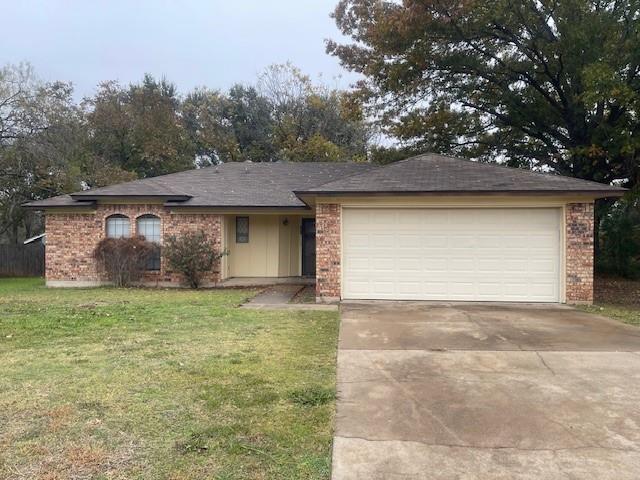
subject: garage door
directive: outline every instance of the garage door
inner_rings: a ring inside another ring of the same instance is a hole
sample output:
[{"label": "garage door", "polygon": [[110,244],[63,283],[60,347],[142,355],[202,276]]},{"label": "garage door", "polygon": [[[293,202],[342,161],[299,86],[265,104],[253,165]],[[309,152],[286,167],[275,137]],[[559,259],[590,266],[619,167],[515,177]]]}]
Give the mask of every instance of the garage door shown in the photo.
[{"label": "garage door", "polygon": [[550,302],[559,302],[560,240],[560,209],[409,209],[376,209],[344,208],[343,213],[343,298],[348,299],[381,299]]}]

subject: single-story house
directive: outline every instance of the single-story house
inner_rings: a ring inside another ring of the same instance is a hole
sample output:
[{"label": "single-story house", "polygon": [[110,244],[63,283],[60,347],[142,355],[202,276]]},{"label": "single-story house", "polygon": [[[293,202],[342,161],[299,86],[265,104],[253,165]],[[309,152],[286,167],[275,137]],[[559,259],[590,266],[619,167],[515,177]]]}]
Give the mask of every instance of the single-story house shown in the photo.
[{"label": "single-story house", "polygon": [[[140,234],[161,245],[168,236],[201,229],[211,237],[217,249],[228,251],[208,277],[209,285],[223,285],[233,278],[259,278],[266,282],[292,277],[316,277],[317,300],[366,299],[588,303],[593,299],[594,199],[621,196],[625,189],[552,174],[539,173],[428,153],[384,166],[353,163],[230,163],[129,182],[31,202],[26,206],[44,211],[46,218],[46,279],[49,286],[97,285],[103,281],[91,254],[99,240],[104,237]],[[171,271],[161,256],[150,264],[144,281],[163,286],[180,284],[180,276]]]}]

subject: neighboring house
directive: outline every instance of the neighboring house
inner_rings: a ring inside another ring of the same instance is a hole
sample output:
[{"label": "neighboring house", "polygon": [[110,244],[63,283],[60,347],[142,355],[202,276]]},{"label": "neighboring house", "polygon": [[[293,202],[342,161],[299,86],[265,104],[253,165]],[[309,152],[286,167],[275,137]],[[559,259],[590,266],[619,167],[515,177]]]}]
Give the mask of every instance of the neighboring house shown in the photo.
[{"label": "neighboring house", "polygon": [[[284,277],[315,276],[318,300],[365,299],[549,302],[591,303],[593,295],[593,263],[594,199],[621,196],[625,189],[582,180],[435,155],[422,155],[382,167],[350,163],[231,163],[120,184],[34,202],[27,205],[46,212],[46,277],[48,286],[96,285],[102,281],[91,254],[101,237],[140,234],[160,244],[169,236],[200,229],[210,235],[218,249],[229,251],[208,277],[209,284],[218,285],[233,277],[261,277],[265,282]],[[179,284],[180,276],[170,271],[164,260],[158,257],[144,279],[159,285]]]}]

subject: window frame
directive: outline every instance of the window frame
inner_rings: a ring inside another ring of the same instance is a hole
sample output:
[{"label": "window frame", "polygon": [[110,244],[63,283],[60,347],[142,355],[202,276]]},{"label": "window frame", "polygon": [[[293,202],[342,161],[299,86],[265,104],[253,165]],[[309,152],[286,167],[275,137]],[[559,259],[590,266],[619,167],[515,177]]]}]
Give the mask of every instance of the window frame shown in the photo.
[{"label": "window frame", "polygon": [[[249,216],[235,216],[235,244],[248,244],[250,239],[250,223]],[[246,234],[244,233],[240,237],[239,230],[239,221],[246,221]]]}]

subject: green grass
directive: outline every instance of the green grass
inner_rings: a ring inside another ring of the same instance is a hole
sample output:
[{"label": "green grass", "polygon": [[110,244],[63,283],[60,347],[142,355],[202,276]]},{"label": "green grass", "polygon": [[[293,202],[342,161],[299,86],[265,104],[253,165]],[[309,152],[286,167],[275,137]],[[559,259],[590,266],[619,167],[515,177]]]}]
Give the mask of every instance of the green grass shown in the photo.
[{"label": "green grass", "polygon": [[330,475],[330,453],[335,391],[335,363],[338,321],[336,312],[261,311],[236,308],[255,292],[238,290],[192,291],[138,289],[46,289],[39,279],[2,279],[0,287],[0,479],[57,479],[80,478],[105,479],[327,479]]},{"label": "green grass", "polygon": [[604,316],[635,326],[640,326],[640,308],[632,306],[605,304],[600,304],[598,305],[590,305],[580,306],[579,308],[587,312]]}]

